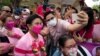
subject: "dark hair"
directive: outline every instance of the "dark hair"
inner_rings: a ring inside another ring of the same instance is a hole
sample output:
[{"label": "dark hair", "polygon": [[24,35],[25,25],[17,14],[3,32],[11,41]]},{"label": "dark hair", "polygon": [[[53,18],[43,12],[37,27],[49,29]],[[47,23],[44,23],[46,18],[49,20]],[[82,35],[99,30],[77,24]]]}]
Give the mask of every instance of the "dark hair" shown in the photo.
[{"label": "dark hair", "polygon": [[69,34],[70,35],[65,34],[61,36],[58,40],[59,46],[64,47],[66,41],[70,39],[71,39],[75,38],[73,36]]},{"label": "dark hair", "polygon": [[100,46],[95,49],[97,50],[95,51],[100,50]]},{"label": "dark hair", "polygon": [[26,21],[26,24],[32,24],[32,21],[36,19],[37,18],[38,18],[43,21],[42,22],[44,21],[42,19],[39,15],[35,14],[30,16],[29,16]]},{"label": "dark hair", "polygon": [[71,8],[75,10],[75,13],[78,13],[78,10],[74,7]]},{"label": "dark hair", "polygon": [[49,14],[53,14],[54,16],[54,12],[53,11],[49,11],[44,14],[44,19],[46,19],[46,18]]},{"label": "dark hair", "polygon": [[67,5],[65,9],[65,11],[66,13],[68,8],[69,10],[69,6],[71,8],[73,7],[71,5]]},{"label": "dark hair", "polygon": [[[78,13],[78,10],[74,7],[71,6],[72,9],[75,10],[75,13]],[[63,13],[66,13],[68,8],[65,8],[65,12]]]},{"label": "dark hair", "polygon": [[59,10],[57,11],[61,12],[61,8],[59,7],[57,7],[56,10]]},{"label": "dark hair", "polygon": [[87,26],[85,27],[83,27],[87,30],[91,28],[93,26],[94,22],[93,10],[89,7],[85,7],[81,10],[84,11],[87,13],[89,18]]},{"label": "dark hair", "polygon": [[44,25],[46,25],[46,17],[50,14],[54,15],[54,12],[53,11],[49,11],[45,13],[44,16]]},{"label": "dark hair", "polygon": [[9,16],[0,20],[4,23],[6,23],[7,18],[10,17],[14,20],[14,17],[13,16]]},{"label": "dark hair", "polygon": [[98,12],[98,10],[94,9],[92,10],[95,11],[97,14]]},{"label": "dark hair", "polygon": [[1,19],[2,22],[5,23],[6,22],[6,18]]}]

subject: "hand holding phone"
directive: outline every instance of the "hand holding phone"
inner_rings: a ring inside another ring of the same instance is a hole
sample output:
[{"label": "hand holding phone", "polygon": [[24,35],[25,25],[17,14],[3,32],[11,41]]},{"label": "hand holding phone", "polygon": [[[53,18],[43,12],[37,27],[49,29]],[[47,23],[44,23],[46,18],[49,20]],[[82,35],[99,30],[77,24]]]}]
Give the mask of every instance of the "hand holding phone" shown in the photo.
[{"label": "hand holding phone", "polygon": [[72,20],[74,23],[78,23],[78,21],[79,17],[78,17],[77,13],[73,13],[72,16]]}]

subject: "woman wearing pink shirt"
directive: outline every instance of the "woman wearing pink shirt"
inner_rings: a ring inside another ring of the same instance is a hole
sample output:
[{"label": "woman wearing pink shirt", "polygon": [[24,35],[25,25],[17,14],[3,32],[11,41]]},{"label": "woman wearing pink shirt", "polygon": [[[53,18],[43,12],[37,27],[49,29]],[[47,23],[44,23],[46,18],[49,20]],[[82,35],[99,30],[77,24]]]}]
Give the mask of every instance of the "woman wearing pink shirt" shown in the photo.
[{"label": "woman wearing pink shirt", "polygon": [[5,29],[6,27],[5,33],[9,40],[12,45],[16,45],[17,42],[24,34],[20,28],[13,27],[15,26],[15,23],[13,17],[7,17],[5,20]]},{"label": "woman wearing pink shirt", "polygon": [[15,56],[46,56],[45,50],[44,45],[45,47],[44,42],[44,41],[41,35],[40,36],[40,31],[41,31],[43,26],[43,22],[41,17],[35,14],[35,15],[30,16],[26,21],[26,23],[29,29],[28,33],[25,34],[18,42],[14,50],[14,52]]},{"label": "woman wearing pink shirt", "polygon": [[4,56],[13,55],[12,52],[13,48],[17,42],[21,37],[22,36],[24,35],[22,31],[18,28],[15,28],[14,25],[13,17],[9,16],[9,17],[2,19],[1,22],[2,24],[0,26],[1,26],[0,33],[0,56]]}]

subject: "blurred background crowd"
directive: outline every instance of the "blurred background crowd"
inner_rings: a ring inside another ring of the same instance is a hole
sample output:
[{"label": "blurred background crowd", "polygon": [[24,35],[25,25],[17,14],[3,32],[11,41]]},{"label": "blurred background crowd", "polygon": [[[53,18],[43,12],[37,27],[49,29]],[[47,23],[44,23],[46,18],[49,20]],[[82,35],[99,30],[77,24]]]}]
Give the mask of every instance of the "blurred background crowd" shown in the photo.
[{"label": "blurred background crowd", "polygon": [[[96,6],[95,6],[92,8],[87,6],[87,5],[84,0],[58,0],[60,1],[52,0],[38,0],[34,1],[26,0],[9,0],[3,1],[5,0],[0,0],[0,56],[100,56],[100,5]],[[98,2],[100,1],[98,0],[97,0]]]}]

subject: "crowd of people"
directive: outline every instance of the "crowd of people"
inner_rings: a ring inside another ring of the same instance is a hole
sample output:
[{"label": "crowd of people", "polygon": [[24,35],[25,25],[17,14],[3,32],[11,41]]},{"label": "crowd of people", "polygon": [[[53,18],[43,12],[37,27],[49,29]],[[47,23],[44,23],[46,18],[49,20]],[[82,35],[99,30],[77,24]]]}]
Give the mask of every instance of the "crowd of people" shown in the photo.
[{"label": "crowd of people", "polygon": [[73,7],[70,5],[66,6],[65,11],[66,12],[62,13],[62,9],[59,7],[51,8],[53,7],[46,7],[46,9],[44,12],[43,5],[37,5],[37,6],[34,10],[34,12],[30,10],[30,9],[26,7],[21,9],[22,10],[14,10],[12,9],[8,6],[3,6],[0,11],[0,56],[100,56],[100,19],[99,12],[96,10],[89,7],[85,7],[83,8],[79,11],[74,7]]}]

